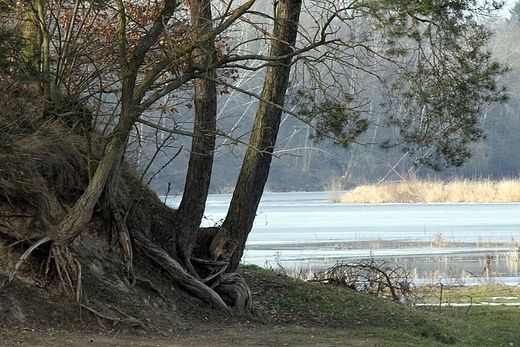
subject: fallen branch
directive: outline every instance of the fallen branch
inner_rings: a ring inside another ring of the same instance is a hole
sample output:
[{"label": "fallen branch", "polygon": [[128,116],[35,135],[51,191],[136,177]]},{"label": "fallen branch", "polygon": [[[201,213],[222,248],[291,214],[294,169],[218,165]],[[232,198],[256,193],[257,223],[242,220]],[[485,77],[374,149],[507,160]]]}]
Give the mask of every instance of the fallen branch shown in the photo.
[{"label": "fallen branch", "polygon": [[310,281],[345,286],[355,290],[390,298],[397,302],[410,303],[413,297],[411,290],[413,285],[408,273],[398,266],[384,261],[376,261],[372,256],[370,259],[361,261],[359,263],[347,264],[339,263],[324,271],[316,274]]}]

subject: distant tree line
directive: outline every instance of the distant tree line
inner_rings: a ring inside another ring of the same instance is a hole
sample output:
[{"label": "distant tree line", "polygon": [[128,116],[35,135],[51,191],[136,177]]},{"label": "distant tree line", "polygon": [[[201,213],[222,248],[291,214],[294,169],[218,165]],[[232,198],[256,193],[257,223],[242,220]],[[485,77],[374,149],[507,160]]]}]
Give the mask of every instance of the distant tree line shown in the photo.
[{"label": "distant tree line", "polygon": [[[518,81],[520,77],[520,49],[516,43],[520,38],[520,6],[518,2],[510,11],[510,18],[501,17],[488,20],[486,25],[492,32],[488,46],[496,60],[510,68],[497,82],[507,87],[507,102],[487,106],[478,121],[484,131],[485,137],[470,145],[471,156],[461,167],[451,167],[441,171],[432,170],[429,166],[414,163],[414,159],[400,148],[389,148],[381,150],[382,143],[394,134],[392,129],[384,128],[382,123],[383,115],[368,128],[365,134],[359,137],[359,145],[355,145],[346,150],[329,141],[315,141],[309,136],[313,134],[312,126],[289,115],[284,116],[280,129],[279,139],[275,153],[267,188],[274,191],[314,191],[330,189],[348,189],[360,184],[397,180],[409,177],[436,177],[442,179],[457,177],[498,179],[516,177],[520,174],[520,153],[516,144],[520,143],[520,97]],[[229,192],[233,189],[244,152],[244,145],[225,139],[220,142],[215,158],[211,189],[212,193]],[[233,92],[219,99],[219,125],[228,129],[249,127],[254,113],[255,101]],[[159,172],[150,185],[160,194],[165,194],[170,186],[170,194],[177,194],[183,191],[184,167],[182,163],[188,156],[181,154],[170,167],[161,171],[159,161],[154,164],[152,171]],[[365,92],[369,101],[368,108],[378,109],[383,97],[377,84],[372,84]],[[256,76],[247,73],[240,77],[241,85],[254,84]],[[290,90],[297,91],[301,76],[294,72]],[[181,145],[185,150],[189,145],[179,138],[171,151],[175,152]],[[297,104],[299,100],[296,96],[293,103]]]}]

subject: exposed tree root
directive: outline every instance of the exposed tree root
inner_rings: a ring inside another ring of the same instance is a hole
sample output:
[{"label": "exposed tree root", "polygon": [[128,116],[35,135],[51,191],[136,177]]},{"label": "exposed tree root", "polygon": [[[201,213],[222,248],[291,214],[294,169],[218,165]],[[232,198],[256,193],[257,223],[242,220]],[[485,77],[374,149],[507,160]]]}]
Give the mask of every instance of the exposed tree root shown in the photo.
[{"label": "exposed tree root", "polygon": [[202,282],[208,285],[220,295],[224,302],[241,313],[250,312],[252,305],[252,297],[250,289],[248,285],[239,273],[226,273],[230,264],[230,258],[237,246],[236,242],[231,238],[228,232],[224,229],[216,227],[199,229],[199,233],[196,246],[197,253],[201,257],[192,257],[193,264],[195,264]]},{"label": "exposed tree root", "polygon": [[14,267],[9,276],[9,281],[12,281],[18,269],[22,264],[29,256],[33,251],[43,244],[47,243],[47,242],[51,241],[51,237],[50,236],[46,236],[38,240],[25,251],[20,257]]},{"label": "exposed tree root", "polygon": [[113,325],[118,324],[123,324],[134,327],[139,327],[148,331],[151,330],[147,328],[146,325],[137,319],[128,315],[115,307],[111,307],[127,318],[120,318],[104,314],[96,310],[89,306],[80,303],[80,307],[88,311],[97,317],[100,325],[103,329],[107,330],[107,329],[101,320],[105,320],[112,321]]},{"label": "exposed tree root", "polygon": [[[82,272],[80,263],[70,255],[67,248],[53,244],[50,249],[45,268],[45,274],[47,277],[51,269],[51,263],[53,263],[55,270],[65,292],[71,296],[74,292],[75,300],[79,303],[81,299],[82,286],[81,281]],[[9,276],[8,281],[11,282],[14,278],[18,269],[27,259],[33,251],[42,245],[48,242],[52,242],[51,236],[46,236],[38,240],[27,249],[19,258]]]},{"label": "exposed tree root", "polygon": [[218,294],[209,287],[185,271],[183,267],[179,263],[169,256],[167,252],[152,242],[137,230],[131,230],[131,234],[136,242],[137,246],[141,248],[147,256],[161,266],[168,274],[171,278],[189,293],[201,299],[210,303],[214,308],[227,313],[231,313],[230,309]]},{"label": "exposed tree root", "polygon": [[128,228],[126,224],[123,219],[122,214],[117,209],[113,211],[113,215],[118,233],[118,239],[123,251],[123,266],[124,275],[131,285],[135,285],[135,277],[133,269],[133,253]]},{"label": "exposed tree root", "polygon": [[242,276],[238,273],[226,273],[221,275],[219,283],[214,289],[223,299],[227,304],[243,313],[247,313],[251,311],[252,305],[252,294],[248,284]]},{"label": "exposed tree root", "polygon": [[47,276],[50,272],[51,262],[51,257],[54,262],[54,267],[56,271],[58,279],[59,279],[66,294],[75,297],[77,302],[80,302],[81,292],[82,289],[81,284],[81,267],[77,261],[70,254],[67,247],[63,247],[58,245],[52,245],[45,272]]},{"label": "exposed tree root", "polygon": [[74,259],[74,262],[76,266],[77,272],[76,289],[75,294],[76,292],[76,302],[79,303],[81,302],[82,292],[82,270],[81,265],[78,260]]},{"label": "exposed tree root", "polygon": [[208,272],[202,280],[203,283],[210,285],[210,287],[213,288],[219,283],[217,282],[214,286],[209,284],[216,282],[213,280],[217,279],[218,281],[218,277],[223,274],[229,265],[229,260],[221,261],[214,261],[198,258],[192,258],[193,262],[198,264],[199,267],[204,267],[205,272]]}]

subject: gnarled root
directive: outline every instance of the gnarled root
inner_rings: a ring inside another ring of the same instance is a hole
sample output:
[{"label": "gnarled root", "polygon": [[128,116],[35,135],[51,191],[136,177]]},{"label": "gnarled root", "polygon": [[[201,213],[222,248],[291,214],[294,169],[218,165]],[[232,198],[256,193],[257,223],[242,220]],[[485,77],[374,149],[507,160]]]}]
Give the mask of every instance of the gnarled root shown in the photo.
[{"label": "gnarled root", "polygon": [[136,230],[131,230],[131,235],[136,242],[136,245],[141,248],[144,253],[151,259],[164,269],[169,276],[185,290],[191,294],[208,302],[215,308],[223,312],[229,313],[230,311],[227,305],[220,297],[220,296],[209,287],[204,284],[198,279],[187,273],[177,261],[170,257],[167,252],[155,244],[138,231]]},{"label": "gnarled root", "polygon": [[135,285],[135,277],[133,269],[133,254],[132,247],[130,239],[129,231],[120,211],[116,210],[113,213],[113,217],[115,222],[118,233],[119,242],[122,248],[123,254],[123,271],[126,279],[129,281],[130,285]]},{"label": "gnarled root", "polygon": [[214,289],[220,296],[226,304],[242,313],[250,313],[252,306],[252,293],[245,279],[238,273],[225,273],[220,278],[220,282]]},{"label": "gnarled root", "polygon": [[[53,266],[65,292],[69,295],[75,294],[76,300],[78,303],[80,301],[82,284],[81,286],[81,267],[78,261],[71,256],[66,246],[61,246],[56,244],[52,244],[47,260],[45,268],[45,275],[48,276]],[[9,276],[9,281],[13,280],[18,269],[34,250],[45,243],[52,242],[52,238],[49,236],[40,239],[28,248],[19,258]]]},{"label": "gnarled root", "polygon": [[42,238],[37,241],[26,250],[20,257],[14,267],[9,276],[9,281],[12,281],[18,269],[22,264],[29,256],[33,251],[43,244],[48,243],[46,242],[52,241],[51,240],[50,236],[44,236],[46,237]]}]

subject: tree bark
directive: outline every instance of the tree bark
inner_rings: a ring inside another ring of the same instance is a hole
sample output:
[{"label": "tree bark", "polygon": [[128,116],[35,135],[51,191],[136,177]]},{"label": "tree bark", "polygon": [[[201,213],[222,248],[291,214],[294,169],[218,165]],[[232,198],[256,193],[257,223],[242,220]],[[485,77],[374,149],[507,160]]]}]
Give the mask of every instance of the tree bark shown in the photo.
[{"label": "tree bark", "polygon": [[[196,274],[191,264],[190,260],[197,237],[197,232],[201,223],[209,190],[213,161],[213,154],[215,146],[216,128],[217,100],[214,70],[205,70],[215,61],[215,43],[213,37],[193,49],[191,63],[197,74],[206,75],[195,79],[194,84],[195,89],[194,100],[195,113],[194,118],[194,133],[184,191],[181,203],[176,213],[175,239],[176,251],[192,274]],[[190,0],[192,34],[194,40],[212,31],[211,0]]]},{"label": "tree bark", "polygon": [[279,0],[274,25],[270,53],[270,57],[280,57],[276,64],[268,67],[266,73],[259,106],[257,111],[248,149],[245,156],[227,215],[222,227],[229,232],[238,245],[232,256],[228,272],[236,271],[243,253],[248,235],[252,228],[258,206],[267,180],[273,153],[280,124],[281,117],[291,68],[291,59],[290,54],[294,49],[297,33],[302,0]]}]

